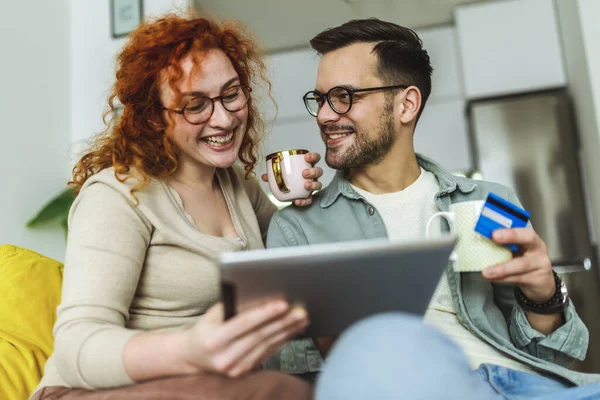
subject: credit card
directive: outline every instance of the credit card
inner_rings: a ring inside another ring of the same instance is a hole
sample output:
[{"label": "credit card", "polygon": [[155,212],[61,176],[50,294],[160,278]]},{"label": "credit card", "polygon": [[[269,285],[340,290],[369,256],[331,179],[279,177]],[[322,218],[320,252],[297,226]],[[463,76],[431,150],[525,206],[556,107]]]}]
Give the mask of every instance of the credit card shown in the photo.
[{"label": "credit card", "polygon": [[[475,231],[492,240],[492,234],[494,230],[504,228],[521,228],[526,227],[530,218],[530,213],[518,206],[490,192],[489,194],[475,227]],[[505,245],[514,252],[518,250],[518,246],[513,244]]]}]

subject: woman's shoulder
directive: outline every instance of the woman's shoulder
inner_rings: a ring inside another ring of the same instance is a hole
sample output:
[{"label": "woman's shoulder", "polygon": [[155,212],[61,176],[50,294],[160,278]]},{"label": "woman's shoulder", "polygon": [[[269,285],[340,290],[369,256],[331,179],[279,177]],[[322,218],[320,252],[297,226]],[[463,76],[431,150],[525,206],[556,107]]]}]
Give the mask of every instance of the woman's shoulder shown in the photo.
[{"label": "woman's shoulder", "polygon": [[82,187],[81,193],[93,185],[100,183],[112,189],[122,193],[128,196],[132,191],[139,192],[147,192],[158,182],[150,177],[148,184],[141,186],[144,183],[142,178],[135,169],[131,169],[126,173],[117,173],[113,167],[108,167],[88,178]]},{"label": "woman's shoulder", "polygon": [[143,188],[137,190],[136,185],[142,183],[141,178],[137,178],[133,175],[123,175],[115,174],[114,168],[107,168],[95,174],[86,180],[74,202],[71,208],[69,217],[71,221],[76,209],[78,215],[84,214],[86,215],[93,214],[95,218],[107,218],[112,215],[138,215],[146,221],[148,207],[157,202],[151,199],[158,197],[151,191],[157,191],[157,181],[153,180]]}]

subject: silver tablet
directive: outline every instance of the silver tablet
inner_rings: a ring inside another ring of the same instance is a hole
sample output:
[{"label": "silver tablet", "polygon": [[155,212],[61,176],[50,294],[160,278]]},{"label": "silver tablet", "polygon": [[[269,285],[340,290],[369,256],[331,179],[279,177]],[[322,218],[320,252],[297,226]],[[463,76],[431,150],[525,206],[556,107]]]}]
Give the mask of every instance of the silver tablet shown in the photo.
[{"label": "silver tablet", "polygon": [[456,236],[449,236],[412,242],[397,242],[386,239],[375,239],[304,246],[222,253],[219,260],[226,318],[233,316],[239,310],[270,298],[283,297],[291,303],[302,303],[308,311],[311,323],[306,333],[307,336],[318,337],[337,334],[359,319],[378,313],[389,311],[401,311],[423,315],[448,263],[449,256],[455,244]]}]

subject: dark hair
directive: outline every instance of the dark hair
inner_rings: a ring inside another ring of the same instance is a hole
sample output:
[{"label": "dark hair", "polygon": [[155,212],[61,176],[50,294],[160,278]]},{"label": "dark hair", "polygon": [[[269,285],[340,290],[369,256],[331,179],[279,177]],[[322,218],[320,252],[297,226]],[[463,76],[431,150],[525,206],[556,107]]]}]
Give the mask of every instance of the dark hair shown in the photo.
[{"label": "dark hair", "polygon": [[417,121],[420,116],[431,91],[431,76],[433,71],[427,51],[423,49],[421,40],[413,30],[399,25],[374,18],[352,20],[337,27],[327,29],[317,35],[310,41],[312,48],[322,55],[358,42],[371,42],[376,43],[373,50],[378,59],[377,73],[386,85],[404,84],[416,86],[420,90],[422,98],[422,104],[417,116]]}]

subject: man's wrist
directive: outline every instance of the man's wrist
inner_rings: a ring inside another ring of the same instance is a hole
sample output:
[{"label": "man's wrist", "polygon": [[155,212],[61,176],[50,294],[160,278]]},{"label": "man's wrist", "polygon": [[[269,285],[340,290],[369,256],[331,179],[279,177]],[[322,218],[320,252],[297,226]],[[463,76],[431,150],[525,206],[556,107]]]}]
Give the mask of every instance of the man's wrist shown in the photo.
[{"label": "man's wrist", "polygon": [[549,285],[547,285],[542,289],[534,289],[527,285],[518,285],[523,294],[531,301],[536,303],[541,304],[546,302],[552,298],[556,292],[556,288],[554,279],[551,275],[551,280],[549,281]]},{"label": "man's wrist", "polygon": [[538,314],[554,314],[562,312],[569,302],[567,290],[565,284],[553,270],[552,274],[554,282],[554,292],[550,298],[544,301],[539,299],[544,299],[544,296],[531,298],[518,286],[516,287],[514,292],[516,301],[524,311],[532,312]]}]

